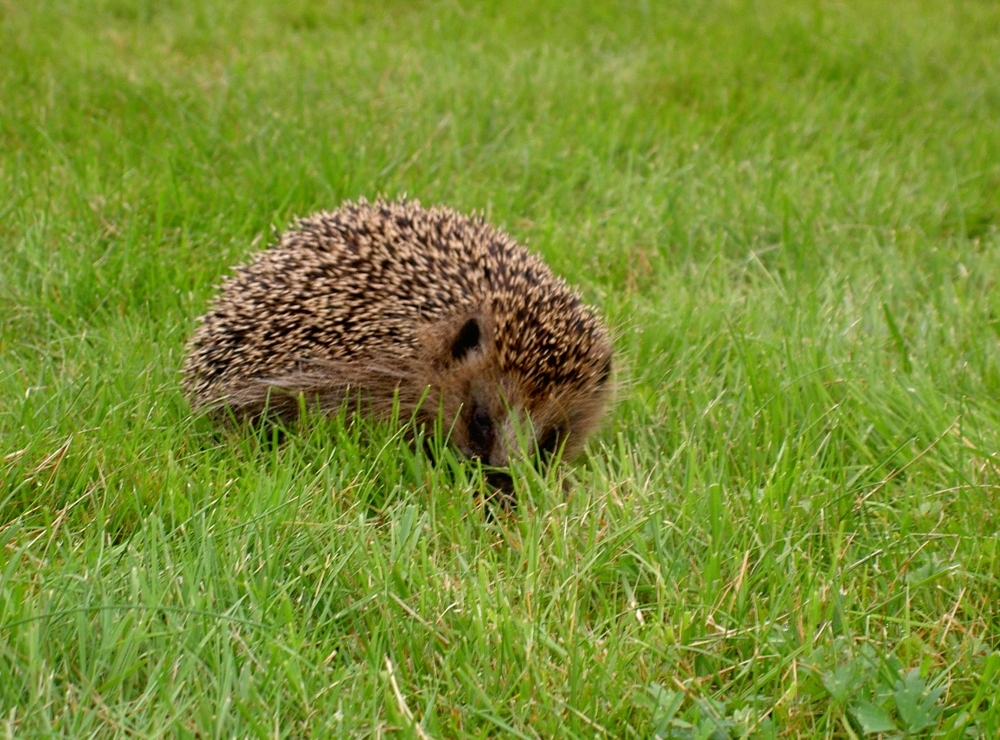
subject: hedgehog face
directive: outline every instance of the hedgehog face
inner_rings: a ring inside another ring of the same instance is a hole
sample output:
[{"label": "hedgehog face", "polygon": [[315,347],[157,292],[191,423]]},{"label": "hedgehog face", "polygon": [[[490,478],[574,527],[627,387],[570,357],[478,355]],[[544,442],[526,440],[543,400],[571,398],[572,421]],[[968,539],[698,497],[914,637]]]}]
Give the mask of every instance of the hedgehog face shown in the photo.
[{"label": "hedgehog face", "polygon": [[587,436],[598,424],[610,399],[611,347],[600,335],[586,354],[594,366],[581,368],[572,382],[541,381],[539,376],[523,369],[517,371],[505,369],[502,359],[504,353],[498,345],[497,328],[489,313],[464,317],[459,321],[448,322],[437,342],[437,371],[433,382],[446,420],[454,419],[450,437],[459,451],[494,468],[505,468],[512,458],[524,452],[544,461],[561,451],[568,457],[579,450]]}]

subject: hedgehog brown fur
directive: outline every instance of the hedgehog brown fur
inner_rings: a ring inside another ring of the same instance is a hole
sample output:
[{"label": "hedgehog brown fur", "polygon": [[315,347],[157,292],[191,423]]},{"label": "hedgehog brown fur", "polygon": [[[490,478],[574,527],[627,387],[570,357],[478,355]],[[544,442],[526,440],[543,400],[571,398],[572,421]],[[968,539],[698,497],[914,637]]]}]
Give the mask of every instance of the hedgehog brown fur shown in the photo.
[{"label": "hedgehog brown fur", "polygon": [[423,209],[416,200],[369,203],[363,200],[300,220],[271,247],[227,279],[190,342],[183,377],[195,407],[233,410],[237,415],[255,417],[269,410],[287,416],[297,412],[300,393],[326,411],[337,410],[348,395],[361,394],[377,416],[389,416],[396,401],[404,418],[412,414],[425,424],[441,413],[460,452],[492,466],[505,466],[521,440],[549,455],[563,444],[567,454],[577,450],[601,419],[609,400],[612,351],[607,332],[577,294],[538,258],[478,216],[469,218],[446,208]]}]

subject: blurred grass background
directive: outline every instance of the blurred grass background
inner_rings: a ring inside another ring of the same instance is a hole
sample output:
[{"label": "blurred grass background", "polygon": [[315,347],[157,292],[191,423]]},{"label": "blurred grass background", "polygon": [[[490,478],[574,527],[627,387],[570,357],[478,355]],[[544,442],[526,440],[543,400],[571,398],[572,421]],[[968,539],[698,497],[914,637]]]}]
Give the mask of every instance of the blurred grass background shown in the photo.
[{"label": "blurred grass background", "polygon": [[[12,736],[289,736],[760,738],[892,735],[991,738],[1000,736],[1000,539],[998,532],[1000,385],[1000,6],[984,1],[526,3],[127,0],[0,2],[0,731]],[[177,383],[184,342],[222,275],[295,217],[352,198],[403,194],[487,214],[582,289],[616,327],[621,387],[614,414],[582,460],[544,477],[520,468],[517,515],[488,522],[476,502],[477,471],[446,453],[434,468],[392,428],[312,418],[276,444],[261,431],[224,435],[191,415]]]}]

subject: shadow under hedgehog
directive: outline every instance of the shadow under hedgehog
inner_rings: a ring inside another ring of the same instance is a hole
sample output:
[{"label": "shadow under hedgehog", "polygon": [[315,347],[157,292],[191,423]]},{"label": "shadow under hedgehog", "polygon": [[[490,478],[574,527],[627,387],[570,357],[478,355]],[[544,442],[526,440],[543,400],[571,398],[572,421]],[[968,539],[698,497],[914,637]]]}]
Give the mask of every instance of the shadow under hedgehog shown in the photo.
[{"label": "shadow under hedgehog", "polygon": [[266,412],[288,417],[298,414],[300,394],[326,412],[338,411],[347,396],[360,397],[376,417],[389,417],[397,397],[402,419],[414,415],[418,423],[433,423],[440,412],[458,451],[489,466],[505,468],[516,450],[527,449],[550,455],[562,446],[566,456],[578,451],[606,411],[611,395],[612,347],[606,330],[576,292],[535,256],[479,216],[469,217],[443,207],[424,209],[417,200],[361,201],[296,221],[275,246],[265,250],[226,280],[189,343],[183,378],[195,409],[231,410],[238,416],[255,418]]}]

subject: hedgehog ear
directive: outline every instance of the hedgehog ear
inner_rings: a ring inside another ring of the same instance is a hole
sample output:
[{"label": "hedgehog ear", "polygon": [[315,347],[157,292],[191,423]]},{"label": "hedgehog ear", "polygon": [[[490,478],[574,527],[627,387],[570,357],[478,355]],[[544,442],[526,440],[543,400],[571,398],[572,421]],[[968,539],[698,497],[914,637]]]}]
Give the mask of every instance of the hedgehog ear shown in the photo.
[{"label": "hedgehog ear", "polygon": [[480,344],[481,334],[479,323],[476,318],[470,318],[463,324],[458,333],[451,348],[451,354],[453,359],[457,361],[461,360],[468,355],[468,353],[477,348]]}]

